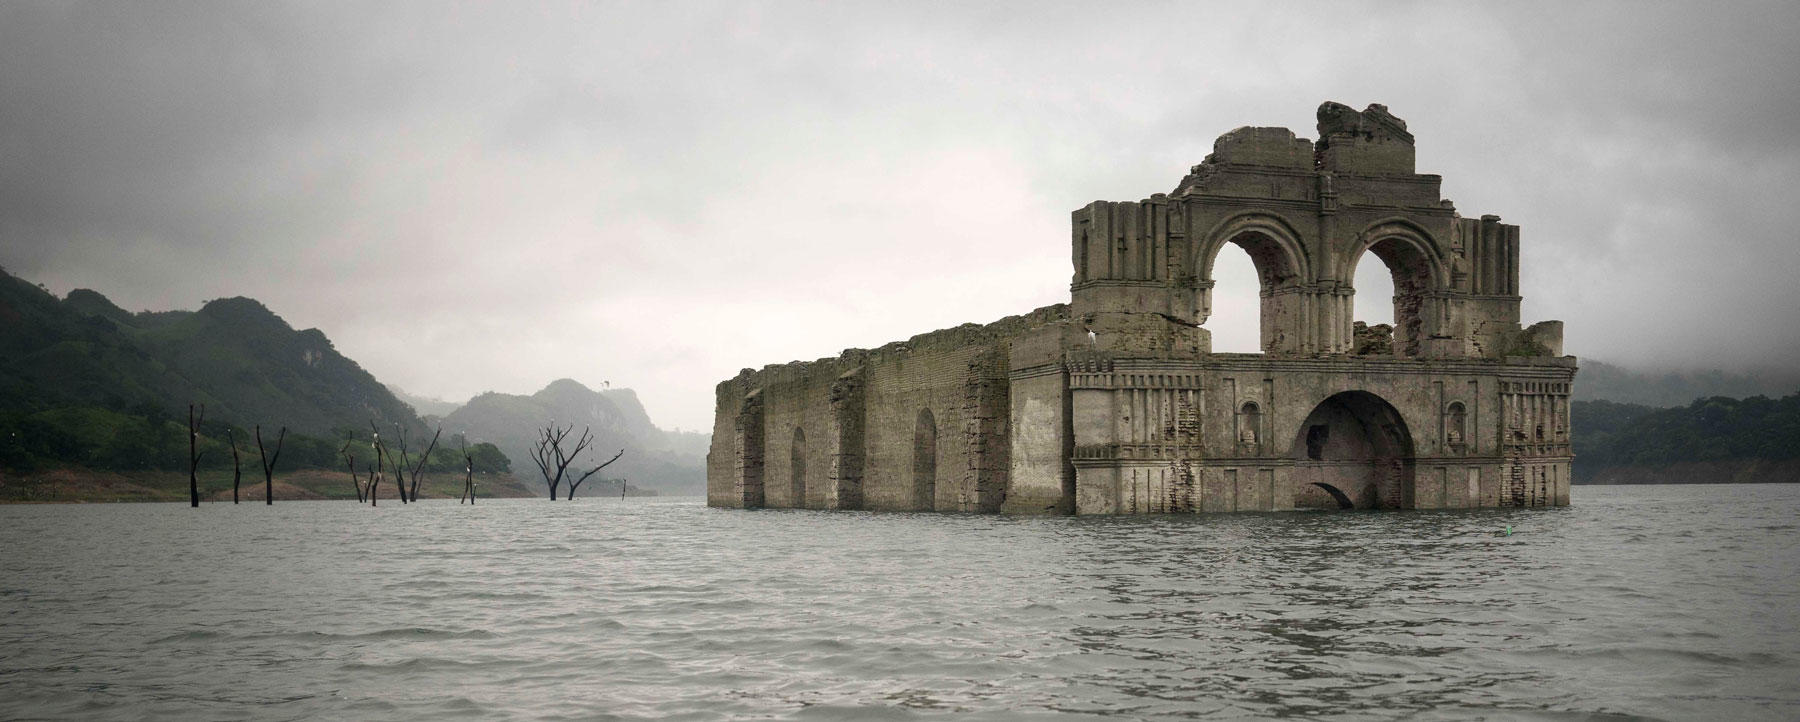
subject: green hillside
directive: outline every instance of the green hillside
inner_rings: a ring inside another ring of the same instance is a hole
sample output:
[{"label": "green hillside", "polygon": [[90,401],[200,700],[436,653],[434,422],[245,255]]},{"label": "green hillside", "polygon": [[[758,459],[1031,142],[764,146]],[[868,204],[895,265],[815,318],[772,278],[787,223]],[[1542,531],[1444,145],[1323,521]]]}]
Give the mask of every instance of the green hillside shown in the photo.
[{"label": "green hillside", "polygon": [[[430,432],[413,407],[335,348],[318,329],[296,330],[256,300],[240,297],[210,301],[197,311],[128,312],[94,290],[77,289],[60,300],[45,289],[0,271],[0,469],[25,474],[68,468],[113,472],[185,471],[188,463],[187,415],[189,403],[206,407],[199,442],[205,471],[231,468],[230,434],[236,434],[247,472],[258,463],[251,430],[260,424],[270,445],[279,427],[289,429],[281,459],[282,468],[342,471],[345,438],[358,438],[349,449],[362,467],[375,457],[368,441],[372,421],[393,449],[399,429],[407,431],[415,457],[429,441]],[[536,429],[553,422],[591,427],[596,438],[592,453],[626,450],[624,458],[601,475],[606,479],[628,478],[634,487],[689,494],[703,489],[707,435],[658,430],[631,390],[594,391],[564,379],[529,397],[486,393],[459,407],[430,409],[444,416],[442,442],[426,466],[426,471],[461,471],[463,463],[457,450],[466,439],[479,473],[516,473],[522,484],[539,483],[529,455]],[[596,494],[617,486],[597,478],[587,489]]]},{"label": "green hillside", "polygon": [[1697,399],[1687,406],[1661,409],[1636,405],[1578,401],[1572,405],[1576,450],[1581,464],[1595,466],[1650,465],[1742,459],[1787,459],[1800,457],[1800,393],[1777,399],[1759,396],[1742,399],[1719,397]]},{"label": "green hillside", "polygon": [[[324,334],[315,329],[297,331],[258,302],[245,298],[215,299],[196,311],[128,313],[96,291],[80,289],[60,300],[46,290],[0,271],[0,467],[17,471],[69,467],[122,471],[186,469],[188,458],[186,419],[189,403],[206,407],[200,447],[206,452],[203,468],[229,467],[228,434],[236,434],[247,465],[255,465],[254,427],[261,425],[271,446],[279,428],[289,429],[281,459],[283,468],[341,468],[340,447],[350,431],[366,436],[372,421],[386,433],[403,428],[414,438],[426,436],[426,428],[414,412],[354,362],[338,353]],[[496,449],[477,449],[482,468],[504,473],[510,465]],[[431,460],[435,466],[462,468],[462,462],[439,453]]]},{"label": "green hillside", "polygon": [[1726,481],[1798,481],[1796,460],[1800,460],[1800,393],[1777,399],[1760,396],[1740,399],[1718,396],[1698,399],[1685,406],[1663,408],[1599,401],[1575,401],[1571,407],[1575,455],[1574,471],[1576,483],[1624,483],[1652,479],[1694,483]]},{"label": "green hillside", "polygon": [[206,404],[208,417],[246,426],[253,424],[327,437],[339,428],[366,428],[371,420],[387,429],[401,423],[417,434],[426,429],[415,413],[353,361],[340,355],[319,329],[296,330],[255,300],[240,297],[210,301],[197,312],[127,313],[95,291],[77,290],[61,301],[37,286],[0,271],[0,408],[14,413],[87,406],[146,417],[156,413],[184,417],[188,403]]}]

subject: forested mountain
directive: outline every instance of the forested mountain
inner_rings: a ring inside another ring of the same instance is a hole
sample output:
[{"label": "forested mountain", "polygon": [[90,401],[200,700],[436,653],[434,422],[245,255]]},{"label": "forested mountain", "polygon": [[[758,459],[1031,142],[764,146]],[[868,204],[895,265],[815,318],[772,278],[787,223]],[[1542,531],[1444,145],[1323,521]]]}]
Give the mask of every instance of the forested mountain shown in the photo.
[{"label": "forested mountain", "polygon": [[[281,463],[288,468],[336,468],[345,438],[357,438],[350,451],[366,462],[375,455],[367,447],[372,422],[392,446],[404,427],[417,454],[429,443],[430,431],[414,408],[344,355],[318,329],[295,330],[259,302],[244,297],[210,301],[197,311],[127,312],[98,292],[79,288],[63,299],[0,270],[0,468],[21,471],[69,466],[108,470],[187,469],[186,415],[189,403],[206,406],[200,444],[206,469],[231,463],[226,438],[232,432],[253,455],[249,430],[259,424],[271,441],[281,426],[289,431]],[[631,390],[594,391],[564,379],[529,397],[486,393],[461,406],[431,406],[426,413],[442,414],[443,439],[428,468],[461,469],[454,453],[465,431],[479,472],[516,472],[523,481],[536,477],[529,453],[538,428],[554,423],[593,427],[593,453],[627,451],[601,478],[629,478],[635,487],[694,493],[704,488],[705,434],[664,432],[655,426]],[[585,457],[576,466],[599,462]]]},{"label": "forested mountain", "polygon": [[[405,428],[414,439],[425,435],[427,429],[414,412],[353,361],[339,354],[319,329],[296,330],[255,300],[244,298],[214,299],[197,311],[127,312],[97,292],[80,288],[61,300],[42,288],[0,271],[0,468],[22,471],[70,466],[112,470],[186,469],[187,462],[186,417],[189,403],[206,407],[201,442],[207,468],[229,463],[228,434],[235,433],[242,446],[253,450],[252,429],[260,424],[271,446],[282,427],[288,428],[281,464],[286,468],[334,467],[346,432],[366,433],[372,422],[385,431]],[[504,472],[507,460],[484,450],[480,467]]]},{"label": "forested mountain", "polygon": [[1574,431],[1576,481],[1586,483],[1800,481],[1800,393],[1777,399],[1759,396],[1742,399],[1715,397],[1698,399],[1685,406],[1659,409],[1641,405],[1593,401],[1575,401],[1571,408]]},{"label": "forested mountain", "polygon": [[560,379],[529,396],[494,393],[481,394],[443,418],[445,433],[464,433],[469,439],[494,443],[514,462],[514,468],[522,478],[536,470],[530,455],[540,429],[551,424],[574,427],[574,436],[589,427],[595,438],[593,446],[572,468],[591,468],[623,449],[626,454],[595,478],[629,479],[631,484],[668,493],[702,493],[705,485],[705,456],[710,437],[703,433],[664,431],[654,425],[633,391],[626,389],[594,391],[571,379]]},{"label": "forested mountain", "polygon": [[1571,414],[1574,431],[1574,473],[1577,483],[1679,483],[1800,481],[1800,388],[1800,371],[1771,368],[1752,373],[1729,373],[1717,370],[1640,372],[1584,358],[1575,383]]},{"label": "forested mountain", "polygon": [[255,424],[326,437],[339,427],[365,428],[372,420],[386,428],[402,423],[418,434],[425,429],[415,413],[353,361],[339,354],[317,328],[297,331],[257,301],[241,297],[210,301],[197,311],[127,313],[94,290],[75,290],[63,301],[29,283],[0,271],[0,408],[15,413],[74,407],[92,407],[143,414],[184,415],[188,403],[206,404],[208,417],[244,425]]}]

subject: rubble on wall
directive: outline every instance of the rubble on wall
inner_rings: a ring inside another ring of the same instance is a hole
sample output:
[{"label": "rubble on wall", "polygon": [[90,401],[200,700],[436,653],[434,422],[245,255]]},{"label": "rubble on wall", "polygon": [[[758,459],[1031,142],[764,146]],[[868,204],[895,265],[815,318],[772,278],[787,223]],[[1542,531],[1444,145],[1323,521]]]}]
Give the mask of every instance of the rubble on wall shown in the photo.
[{"label": "rubble on wall", "polygon": [[1388,356],[1393,354],[1393,327],[1388,324],[1376,324],[1371,326],[1361,321],[1355,321],[1353,325],[1354,349],[1352,354],[1362,356]]}]

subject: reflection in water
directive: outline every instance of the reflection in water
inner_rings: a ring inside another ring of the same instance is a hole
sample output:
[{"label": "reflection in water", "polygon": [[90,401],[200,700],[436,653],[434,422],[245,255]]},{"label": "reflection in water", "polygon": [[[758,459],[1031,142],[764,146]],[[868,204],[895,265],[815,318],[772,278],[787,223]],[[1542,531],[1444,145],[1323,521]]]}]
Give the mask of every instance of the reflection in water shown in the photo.
[{"label": "reflection in water", "polygon": [[1568,509],[1449,512],[1342,512],[1143,518],[1007,518],[994,516],[709,510],[692,501],[589,500],[553,505],[525,501],[371,509],[338,503],[291,504],[251,513],[225,506],[130,505],[0,508],[0,687],[0,718],[315,717],[372,719],[548,717],[845,718],[947,714],[1075,713],[1129,717],[1532,715],[1791,718],[1800,715],[1796,517],[1800,488],[1767,486],[1582,489]]}]

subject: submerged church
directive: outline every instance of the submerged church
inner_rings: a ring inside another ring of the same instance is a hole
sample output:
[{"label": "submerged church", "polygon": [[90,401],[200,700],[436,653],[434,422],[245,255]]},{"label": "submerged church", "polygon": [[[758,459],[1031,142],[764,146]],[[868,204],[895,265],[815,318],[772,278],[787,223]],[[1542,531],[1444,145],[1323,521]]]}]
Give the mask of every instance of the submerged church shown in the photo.
[{"label": "submerged church", "polygon": [[[1071,216],[1071,301],[984,325],[969,324],[827,359],[750,368],[717,385],[715,422],[708,462],[708,504],[719,507],[1086,514],[1548,506],[1568,504],[1571,460],[1569,398],[1577,361],[1563,354],[1561,322],[1520,325],[1519,229],[1491,215],[1465,219],[1440,193],[1440,176],[1415,173],[1414,138],[1403,121],[1378,104],[1361,111],[1329,101],[1319,108],[1316,142],[1283,128],[1243,127],[1219,137],[1212,152],[1170,191],[1135,202],[1093,202]],[[1210,338],[1214,260],[1228,243],[1248,253],[1260,279],[1261,353],[1213,353]],[[1394,322],[1390,336],[1363,328],[1352,319],[1355,268],[1378,261],[1392,273]]]}]

